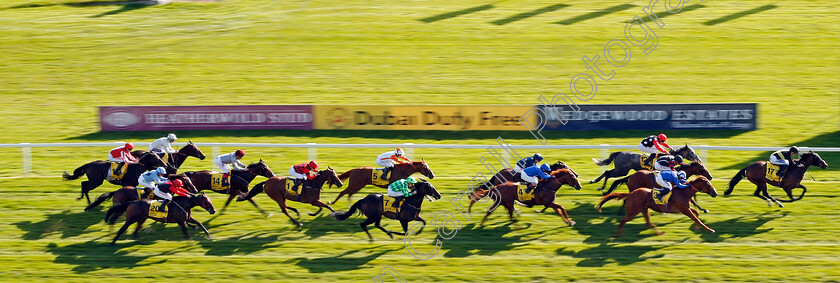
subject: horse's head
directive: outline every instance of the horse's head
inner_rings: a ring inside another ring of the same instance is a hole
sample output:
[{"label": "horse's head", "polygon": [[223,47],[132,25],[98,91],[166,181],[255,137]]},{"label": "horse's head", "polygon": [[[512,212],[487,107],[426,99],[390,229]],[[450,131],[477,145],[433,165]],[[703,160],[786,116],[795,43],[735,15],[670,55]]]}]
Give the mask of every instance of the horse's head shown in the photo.
[{"label": "horse's head", "polygon": [[187,145],[186,145],[178,152],[188,156],[190,156],[203,160],[206,158],[206,155],[190,140]]},{"label": "horse's head", "polygon": [[442,196],[441,195],[431,183],[425,180],[421,179],[420,181],[415,184],[415,189],[418,195],[429,197],[436,199],[436,200],[441,198]]},{"label": "horse's head", "polygon": [[187,175],[182,173],[180,174],[173,174],[169,175],[168,179],[173,181],[177,179],[182,180],[183,183],[185,188],[191,193],[197,193],[198,191],[189,177],[185,176]]},{"label": "horse's head", "polygon": [[317,184],[323,185],[328,179],[330,189],[334,185],[340,188],[343,186],[343,182],[339,178],[334,169],[328,166],[328,169],[324,170],[320,170],[317,174],[315,178]]},{"label": "horse's head", "polygon": [[412,165],[423,175],[429,178],[430,179],[434,179],[434,174],[426,162],[422,159],[420,160],[422,161],[416,161],[412,162]]},{"label": "horse's head", "polygon": [[692,163],[680,166],[675,169],[678,171],[684,171],[689,176],[696,175],[700,175],[706,177],[709,181],[714,178],[704,165],[700,162],[692,162]]},{"label": "horse's head", "polygon": [[550,170],[553,171],[560,169],[568,169],[571,173],[575,175],[575,177],[578,177],[578,174],[566,164],[561,161],[558,160],[558,161],[550,166]]},{"label": "horse's head", "polygon": [[810,151],[805,153],[804,152],[801,156],[800,161],[801,162],[810,166],[817,166],[823,169],[827,169],[828,163],[819,156],[816,152]]},{"label": "horse's head", "polygon": [[549,180],[548,182],[555,182],[558,184],[556,190],[563,185],[569,185],[573,187],[577,190],[581,190],[582,186],[574,173],[569,169],[559,169],[554,171],[549,174],[553,177],[554,181]]},{"label": "horse's head", "polygon": [[257,163],[253,163],[247,166],[248,171],[254,174],[268,178],[274,177],[275,175],[269,168],[267,164],[261,159]]},{"label": "horse's head", "polygon": [[705,176],[700,176],[689,182],[689,185],[694,189],[700,192],[706,193],[713,197],[717,197],[718,193],[711,183]]},{"label": "horse's head", "polygon": [[190,197],[193,201],[194,201],[201,207],[207,211],[211,214],[215,214],[215,209],[209,196],[203,192],[202,193],[196,194]]},{"label": "horse's head", "polygon": [[690,146],[686,144],[685,146],[678,149],[675,152],[686,159],[693,162],[702,162],[702,161],[696,153]]}]

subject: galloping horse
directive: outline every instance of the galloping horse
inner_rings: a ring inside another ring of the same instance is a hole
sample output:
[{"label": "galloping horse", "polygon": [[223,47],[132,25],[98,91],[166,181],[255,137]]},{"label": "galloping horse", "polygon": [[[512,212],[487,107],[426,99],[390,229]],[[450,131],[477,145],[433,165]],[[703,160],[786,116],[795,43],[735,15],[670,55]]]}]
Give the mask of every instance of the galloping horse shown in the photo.
[{"label": "galloping horse", "polygon": [[648,227],[654,229],[658,235],[663,235],[650,220],[650,214],[648,208],[661,213],[670,212],[681,212],[696,222],[693,228],[697,229],[701,226],[710,232],[714,233],[714,231],[699,220],[699,213],[690,207],[688,203],[691,198],[699,191],[708,194],[714,198],[718,195],[715,189],[707,178],[701,176],[689,182],[690,187],[681,189],[677,188],[672,190],[670,199],[667,206],[654,203],[652,189],[648,188],[640,188],[628,193],[614,193],[604,196],[596,206],[599,212],[601,212],[601,208],[604,203],[612,199],[622,199],[626,198],[626,215],[621,221],[619,225],[616,237],[620,237],[622,229],[625,223],[633,219],[637,214],[642,213],[645,218]]},{"label": "galloping horse", "polygon": [[[220,213],[224,211],[235,196],[243,196],[247,194],[250,182],[257,176],[262,176],[268,178],[275,177],[274,173],[270,170],[267,164],[261,158],[258,163],[253,163],[247,166],[246,170],[232,170],[229,175],[230,181],[230,185],[228,189],[223,191],[216,191],[216,192],[229,195],[227,200],[223,208]],[[212,176],[213,172],[206,170],[202,171],[185,172],[195,186],[198,191],[207,190],[212,190]],[[249,200],[261,213],[266,214],[253,200]]]},{"label": "galloping horse", "polygon": [[[596,165],[603,166],[612,163],[616,166],[614,169],[605,171],[597,178],[589,182],[590,184],[599,182],[604,177],[604,185],[598,188],[598,190],[603,190],[606,186],[607,180],[611,177],[621,177],[627,175],[631,169],[638,171],[643,169],[640,163],[641,154],[630,151],[623,151],[621,152],[614,152],[605,160],[593,159]],[[671,155],[679,155],[690,161],[697,162],[702,162],[695,152],[695,151],[686,144],[685,146],[670,152]]]},{"label": "galloping horse", "polygon": [[114,206],[107,211],[105,218],[107,223],[113,225],[120,215],[126,212],[126,222],[119,230],[113,241],[108,245],[112,245],[116,242],[120,235],[124,233],[130,225],[136,222],[137,226],[132,236],[136,239],[138,233],[146,219],[150,218],[156,221],[164,223],[178,223],[186,239],[191,239],[186,229],[186,223],[195,224],[203,230],[209,239],[210,235],[209,232],[202,224],[191,217],[191,209],[196,206],[200,206],[211,214],[215,214],[215,210],[209,197],[205,193],[188,196],[178,196],[173,198],[168,210],[168,214],[166,218],[157,218],[149,217],[149,210],[151,206],[152,200],[139,200],[121,204]]},{"label": "galloping horse", "polygon": [[[87,211],[99,205],[110,198],[112,199],[113,205],[116,205],[140,199],[137,190],[141,190],[141,188],[137,188],[133,186],[126,186],[111,192],[105,193],[96,198],[92,203],[87,206],[84,210]],[[193,193],[197,193],[197,190],[191,181],[186,175],[182,173],[183,174],[171,175],[167,178],[171,181],[178,179],[182,180],[188,192]],[[154,195],[150,193],[151,199],[156,199]]]},{"label": "galloping horse", "polygon": [[[366,227],[371,224],[383,231],[392,239],[394,234],[405,236],[408,232],[408,222],[416,220],[422,222],[425,227],[426,221],[419,216],[424,197],[430,197],[436,199],[440,199],[442,195],[427,181],[421,180],[415,184],[415,194],[406,198],[400,207],[398,214],[390,213],[385,213],[385,205],[383,202],[383,195],[379,193],[372,193],[353,204],[347,212],[334,212],[330,215],[337,220],[344,220],[355,213],[359,209],[367,219],[359,224],[373,242],[373,238]],[[379,224],[384,214],[387,218],[399,220],[403,228],[404,232],[396,232],[387,230]],[[422,228],[415,235],[422,232]]]},{"label": "galloping horse", "polygon": [[[813,165],[825,169],[829,165],[816,153],[812,151],[802,154],[798,162],[804,166],[801,167],[791,164],[782,178],[781,183],[765,179],[766,165],[766,161],[757,161],[740,170],[730,181],[728,189],[725,191],[724,196],[729,196],[733,191],[735,186],[742,178],[746,176],[748,180],[757,186],[754,195],[766,201],[770,207],[774,201],[779,207],[784,207],[781,202],[792,202],[803,198],[807,188],[800,183],[809,167]],[[791,200],[783,200],[771,197],[768,193],[767,188],[767,184],[782,188]],[[802,194],[797,198],[793,198],[792,191],[795,188],[802,188]]]},{"label": "galloping horse", "polygon": [[[333,202],[327,202],[331,204],[336,203],[344,194],[348,195],[348,200],[363,187],[373,184],[372,175],[372,167],[366,166],[352,169],[339,175],[340,180],[344,181],[350,178],[347,187],[341,192],[339,194]],[[434,174],[428,165],[424,160],[403,164],[396,164],[390,172],[390,176],[388,180],[388,184],[392,183],[395,181],[406,178],[411,175],[418,172],[431,179],[434,179]],[[387,188],[387,185],[373,185],[383,188]]]},{"label": "galloping horse", "polygon": [[[481,195],[486,194],[486,191],[496,185],[502,184],[508,182],[526,182],[521,179],[521,175],[516,173],[513,169],[509,168],[505,168],[496,173],[493,177],[490,178],[489,182],[480,185],[474,189],[477,195]],[[558,161],[550,166],[551,172],[560,169],[567,169],[573,174],[577,177],[579,175],[567,165],[561,161]]]},{"label": "galloping horse", "polygon": [[[75,169],[72,175],[65,171],[62,176],[66,180],[73,180],[77,179],[83,175],[87,175],[88,181],[81,182],[81,195],[78,199],[86,198],[89,205],[91,202],[88,193],[92,190],[101,185],[107,178],[110,174],[110,161],[97,160],[83,165]],[[125,164],[122,169],[125,172],[123,178],[119,180],[108,180],[111,184],[123,186],[134,186],[138,185],[138,179],[141,174],[150,170],[154,170],[158,167],[165,166],[164,162],[155,154],[146,154],[139,158],[137,164]]]},{"label": "galloping horse", "polygon": [[[662,187],[655,181],[655,173],[647,170],[640,170],[629,176],[619,179],[615,181],[604,195],[610,194],[621,184],[627,184],[630,192],[638,188],[658,188]],[[710,173],[701,162],[691,162],[693,163],[678,166],[674,169],[677,171],[684,171],[687,177],[695,175],[701,175],[710,180],[714,179]],[[689,201],[694,205],[694,206],[708,214],[709,211],[699,206],[699,205],[696,201],[696,196]]]},{"label": "galloping horse", "polygon": [[298,216],[300,215],[297,209],[290,207],[286,205],[286,200],[308,203],[319,208],[317,212],[309,213],[310,216],[314,216],[321,212],[324,207],[334,213],[334,209],[320,200],[321,189],[325,182],[329,181],[331,188],[333,184],[340,188],[343,184],[333,169],[328,167],[328,169],[319,171],[313,180],[304,182],[302,192],[299,196],[290,194],[286,189],[287,182],[292,183],[293,181],[285,177],[277,176],[271,177],[266,181],[256,184],[245,198],[238,198],[237,201],[251,200],[251,198],[263,191],[278,204],[284,213],[298,226],[302,226],[302,224],[290,216],[287,209],[294,211]]},{"label": "galloping horse", "polygon": [[[176,154],[169,155],[168,160],[166,160],[167,165],[167,173],[171,174],[175,174],[180,167],[183,163],[188,157],[194,157],[203,160],[207,157],[191,140],[186,145],[176,152]],[[138,158],[142,156],[148,152],[141,150],[136,150],[131,152],[132,156]],[[163,158],[163,153],[158,156]]]},{"label": "galloping horse", "polygon": [[[523,204],[529,207],[536,205],[543,205],[547,208],[553,208],[564,220],[568,225],[572,226],[576,223],[571,220],[563,206],[554,202],[556,191],[563,185],[571,185],[577,190],[581,190],[581,185],[573,172],[567,169],[560,169],[553,171],[550,174],[553,178],[541,180],[537,187],[533,192],[534,196],[532,200],[518,200],[518,184],[510,182],[498,185],[490,189],[490,197],[495,201],[479,225],[482,225],[487,218],[500,204],[507,209],[511,222],[516,221],[513,217],[514,206],[514,201],[518,201]],[[478,200],[471,198],[468,212],[471,212],[472,205]]]}]

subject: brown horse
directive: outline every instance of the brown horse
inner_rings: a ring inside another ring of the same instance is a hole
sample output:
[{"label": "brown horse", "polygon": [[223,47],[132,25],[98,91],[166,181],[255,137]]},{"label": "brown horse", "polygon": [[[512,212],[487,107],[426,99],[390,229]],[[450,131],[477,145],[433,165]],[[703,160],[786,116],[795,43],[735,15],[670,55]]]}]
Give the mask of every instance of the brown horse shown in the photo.
[{"label": "brown horse", "polygon": [[[352,169],[339,175],[340,180],[344,181],[350,178],[347,187],[342,191],[339,194],[333,202],[328,202],[329,205],[335,203],[343,196],[348,194],[348,200],[350,200],[352,195],[356,193],[362,188],[368,185],[372,185],[372,167],[366,166]],[[406,178],[411,175],[418,172],[431,179],[434,179],[434,174],[428,165],[424,160],[403,164],[398,164],[394,166],[390,173],[388,184],[392,183],[395,181]],[[381,188],[387,188],[387,185],[375,185]]]},{"label": "brown horse", "polygon": [[[383,195],[379,193],[372,193],[353,204],[347,212],[334,212],[330,215],[337,220],[344,220],[355,213],[358,209],[367,219],[359,224],[372,242],[373,239],[367,228],[368,225],[373,224],[378,228],[386,233],[392,239],[394,234],[405,236],[408,232],[408,222],[416,220],[422,222],[425,227],[426,221],[419,216],[424,198],[429,197],[440,200],[441,196],[432,184],[425,180],[421,180],[415,184],[415,194],[409,197],[406,197],[404,202],[400,206],[398,215],[392,212],[386,214],[383,202]],[[396,232],[387,230],[379,224],[383,216],[392,219],[399,220],[404,232]],[[416,234],[422,233],[422,227]]]},{"label": "brown horse", "polygon": [[[232,170],[230,173],[230,184],[229,189],[222,191],[217,191],[218,193],[229,194],[228,198],[220,214],[224,212],[235,196],[243,196],[247,194],[250,182],[257,176],[262,176],[268,178],[275,177],[274,173],[270,170],[267,164],[261,158],[259,162],[248,165],[245,170]],[[195,186],[198,191],[207,190],[211,190],[212,186],[211,182],[213,172],[205,170],[203,171],[185,172]],[[267,215],[265,211],[256,204],[253,200],[249,200],[262,214]]]},{"label": "brown horse", "polygon": [[[183,163],[188,157],[194,157],[203,160],[206,158],[206,155],[190,140],[187,144],[175,153],[176,154],[169,155],[167,162],[167,173],[171,174],[175,174],[180,167]],[[136,150],[131,152],[133,157],[138,158],[147,153],[146,151],[140,150]],[[158,156],[162,158],[163,153]]]},{"label": "brown horse", "polygon": [[[484,183],[475,188],[474,191],[478,194],[485,195],[487,191],[494,186],[508,182],[525,182],[521,179],[521,175],[517,173],[511,168],[506,168],[501,170],[491,177],[488,183]],[[567,169],[573,174],[577,177],[579,175],[567,165],[561,161],[558,161],[550,166],[550,170],[553,171],[560,169]]]},{"label": "brown horse", "polygon": [[333,184],[340,188],[343,184],[333,169],[328,167],[328,169],[319,171],[313,180],[301,183],[303,187],[302,192],[299,196],[295,196],[286,191],[286,181],[291,183],[294,181],[285,177],[277,176],[272,177],[265,181],[255,185],[245,198],[240,197],[237,201],[251,200],[251,198],[263,191],[278,204],[284,213],[298,226],[302,226],[302,224],[290,216],[287,209],[294,211],[298,216],[300,215],[297,209],[285,205],[287,200],[310,204],[319,208],[317,212],[309,213],[310,216],[314,216],[321,212],[324,207],[334,213],[334,209],[320,200],[321,189],[328,180],[331,188]]},{"label": "brown horse", "polygon": [[136,229],[132,235],[136,239],[138,233],[146,219],[150,218],[156,221],[164,223],[178,223],[186,239],[190,238],[185,225],[189,223],[196,225],[204,231],[208,238],[210,237],[209,231],[202,224],[191,217],[191,209],[196,206],[200,206],[211,214],[215,214],[215,210],[209,197],[205,193],[188,196],[180,196],[174,197],[169,207],[169,212],[166,218],[153,218],[148,215],[152,200],[140,200],[124,203],[111,207],[107,212],[105,218],[106,222],[113,225],[120,215],[126,212],[126,222],[119,230],[113,241],[108,245],[112,245],[116,242],[120,235],[124,233],[131,224],[137,223]]},{"label": "brown horse", "polygon": [[[487,218],[500,204],[507,209],[511,221],[516,222],[513,216],[514,208],[514,202],[517,201],[529,207],[536,205],[543,205],[547,208],[552,208],[563,218],[565,222],[571,226],[576,223],[571,220],[563,206],[554,202],[556,191],[563,185],[568,185],[572,186],[577,190],[581,190],[581,184],[571,170],[565,169],[559,169],[551,172],[552,178],[541,180],[534,191],[534,198],[530,200],[524,201],[518,200],[518,184],[509,182],[497,185],[491,189],[489,195],[494,202],[481,222],[481,226]],[[472,205],[478,200],[471,198],[468,212],[471,212]]]},{"label": "brown horse", "polygon": [[[140,199],[137,190],[141,190],[144,188],[137,188],[133,186],[127,186],[111,192],[105,193],[96,198],[92,203],[87,206],[84,210],[87,211],[99,205],[103,202],[109,199],[112,199],[113,205],[116,205]],[[184,174],[178,174],[174,175],[169,175],[168,178],[171,181],[178,179],[182,180],[187,191],[191,193],[197,193],[197,190],[189,178]],[[155,197],[155,195],[151,194],[151,189],[146,189],[152,198],[153,199],[160,199]]]},{"label": "brown horse", "polygon": [[[806,191],[806,187],[801,184],[804,175],[810,166],[817,166],[823,169],[827,168],[828,164],[816,153],[812,151],[802,154],[797,163],[801,164],[801,167],[793,164],[789,166],[780,183],[778,182],[765,179],[766,165],[766,161],[758,161],[751,164],[741,170],[731,179],[728,189],[725,191],[724,196],[729,196],[733,191],[735,186],[742,178],[746,176],[750,182],[756,185],[755,196],[767,201],[768,206],[772,206],[773,201],[780,207],[784,207],[781,202],[792,202],[801,199],[804,195]],[[767,188],[767,184],[782,188],[791,200],[783,200],[771,197],[768,193]],[[792,191],[795,188],[802,188],[802,194],[797,198],[793,198]]]},{"label": "brown horse", "polygon": [[[604,195],[610,194],[621,184],[627,184],[630,192],[638,188],[658,188],[662,187],[655,181],[655,173],[647,170],[640,170],[629,176],[619,179],[615,181]],[[677,171],[683,171],[686,173],[686,177],[690,177],[696,175],[701,175],[710,180],[714,179],[711,174],[701,162],[691,162],[693,163],[678,166],[674,169]],[[696,201],[696,194],[690,201],[694,206],[708,214],[709,211],[701,207]]]},{"label": "brown horse", "polygon": [[672,212],[672,213],[681,212],[696,222],[693,228],[697,229],[701,226],[710,232],[714,233],[714,231],[703,223],[698,217],[699,213],[690,207],[688,202],[698,191],[708,194],[713,197],[718,196],[717,192],[710,182],[706,177],[701,176],[689,182],[690,187],[681,189],[677,188],[673,189],[667,206],[654,203],[652,189],[648,188],[641,188],[634,190],[630,193],[614,193],[604,196],[596,206],[600,213],[603,204],[612,199],[622,199],[626,198],[626,215],[621,221],[619,225],[616,237],[620,237],[622,229],[626,222],[631,220],[641,212],[644,216],[648,227],[654,229],[658,235],[663,235],[650,220],[650,214],[648,208],[661,213]]},{"label": "brown horse", "polygon": [[[102,184],[106,180],[109,175],[111,161],[106,161],[98,160],[83,165],[74,170],[72,175],[65,171],[62,176],[66,180],[74,180],[84,175],[89,179],[81,183],[81,195],[78,199],[86,198],[89,205],[90,203],[89,192]],[[112,180],[108,181],[114,185],[127,186],[134,186],[138,185],[138,178],[144,172],[165,166],[164,162],[156,154],[146,154],[139,158],[137,164],[131,164],[123,165],[122,169],[125,173],[122,179],[118,181]]]}]

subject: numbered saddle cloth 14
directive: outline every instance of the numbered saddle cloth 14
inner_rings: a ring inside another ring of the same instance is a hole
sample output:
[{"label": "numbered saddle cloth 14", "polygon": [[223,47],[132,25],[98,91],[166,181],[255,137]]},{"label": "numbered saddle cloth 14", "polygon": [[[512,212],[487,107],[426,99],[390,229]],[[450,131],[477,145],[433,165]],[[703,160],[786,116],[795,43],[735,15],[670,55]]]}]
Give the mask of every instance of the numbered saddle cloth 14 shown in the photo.
[{"label": "numbered saddle cloth 14", "polygon": [[163,218],[165,219],[168,215],[169,207],[168,209],[169,204],[168,203],[165,207],[161,207],[162,201],[158,200],[156,200],[151,203],[151,205],[149,209],[149,217],[158,218]]},{"label": "numbered saddle cloth 14", "polygon": [[520,183],[513,183],[517,185],[517,199],[522,202],[527,201],[533,200],[534,198],[534,191],[537,189],[533,189],[526,193],[525,191],[526,191],[528,187],[528,183],[524,182]]},{"label": "numbered saddle cloth 14", "polygon": [[382,186],[386,186],[390,184],[388,180],[389,179],[382,179],[382,175],[384,171],[384,169],[380,169],[374,168],[371,171],[372,185]]},{"label": "numbered saddle cloth 14", "polygon": [[766,162],[766,169],[765,178],[770,181],[780,182],[780,176],[777,175],[780,167],[778,165],[772,164],[768,162],[767,164]]},{"label": "numbered saddle cloth 14", "polygon": [[128,165],[130,164],[127,164],[123,165],[119,172],[116,172],[117,168],[119,167],[120,163],[115,162],[111,162],[111,164],[108,176],[108,180],[113,180],[117,181],[122,180],[122,179],[126,173]]},{"label": "numbered saddle cloth 14", "polygon": [[216,191],[225,191],[229,189],[230,185],[230,174],[228,174],[228,178],[226,179],[224,178],[224,174],[219,172],[213,172],[211,176],[211,190]]},{"label": "numbered saddle cloth 14", "polygon": [[660,202],[659,197],[659,195],[663,192],[659,189],[652,189],[652,197],[654,201],[655,204],[662,205],[667,204],[672,194],[673,190],[673,189],[664,196]]},{"label": "numbered saddle cloth 14", "polygon": [[384,212],[389,213],[387,212],[395,213],[395,214],[399,213],[399,207],[405,202],[405,198],[401,199],[399,204],[395,208],[393,205],[395,200],[396,199],[387,195],[383,195],[383,202]]},{"label": "numbered saddle cloth 14", "polygon": [[646,170],[653,171],[654,169],[653,163],[655,163],[655,161],[658,156],[653,158],[651,162],[651,164],[646,164],[645,162],[649,156],[650,155],[642,154],[641,154],[639,162],[641,168]]}]

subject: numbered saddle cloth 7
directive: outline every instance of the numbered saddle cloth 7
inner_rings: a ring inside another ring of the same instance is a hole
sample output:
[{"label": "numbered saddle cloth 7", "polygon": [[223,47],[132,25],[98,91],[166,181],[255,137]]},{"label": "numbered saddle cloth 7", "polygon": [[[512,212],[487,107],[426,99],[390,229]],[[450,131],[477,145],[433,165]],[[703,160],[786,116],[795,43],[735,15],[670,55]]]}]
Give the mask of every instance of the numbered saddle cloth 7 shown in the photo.
[{"label": "numbered saddle cloth 7", "polygon": [[777,175],[780,167],[777,165],[768,162],[765,166],[766,168],[765,178],[770,181],[780,182],[780,176]]},{"label": "numbered saddle cloth 7", "polygon": [[405,198],[402,198],[396,208],[393,204],[394,204],[395,198],[391,197],[387,195],[383,195],[383,204],[384,212],[386,213],[390,212],[393,213],[398,214],[400,210],[399,207],[405,202]]},{"label": "numbered saddle cloth 7", "polygon": [[529,201],[534,199],[534,191],[537,189],[533,189],[526,193],[525,191],[526,191],[528,183],[513,183],[517,185],[517,200],[521,201],[522,202]]},{"label": "numbered saddle cloth 7", "polygon": [[151,203],[151,205],[149,209],[149,217],[156,218],[161,218],[165,219],[168,215],[169,208],[168,210],[169,203],[165,206],[161,206],[162,202],[161,200],[156,200]]},{"label": "numbered saddle cloth 7", "polygon": [[381,177],[384,171],[384,169],[380,169],[374,168],[371,171],[372,185],[382,186],[386,186],[390,184],[388,180],[386,179],[382,179]]},{"label": "numbered saddle cloth 7", "polygon": [[659,195],[663,192],[659,189],[652,189],[652,196],[655,203],[656,204],[662,205],[667,204],[672,194],[673,190],[673,189],[662,198],[662,201],[659,200]]},{"label": "numbered saddle cloth 7", "polygon": [[117,181],[122,180],[122,179],[125,175],[129,164],[124,164],[120,170],[120,172],[116,171],[120,164],[120,163],[115,162],[111,162],[111,164],[108,176],[108,180]]},{"label": "numbered saddle cloth 7", "polygon": [[229,189],[230,185],[230,174],[228,174],[228,178],[224,178],[224,173],[214,172],[211,176],[211,190],[216,191],[225,191]]}]

